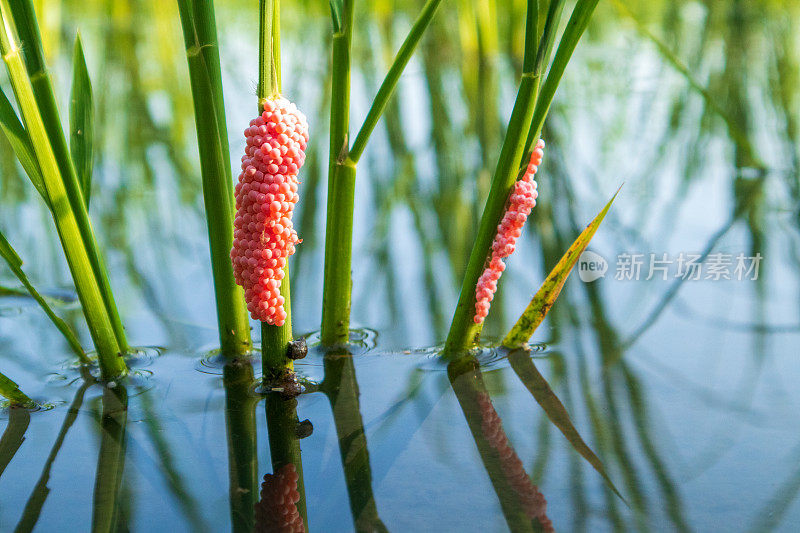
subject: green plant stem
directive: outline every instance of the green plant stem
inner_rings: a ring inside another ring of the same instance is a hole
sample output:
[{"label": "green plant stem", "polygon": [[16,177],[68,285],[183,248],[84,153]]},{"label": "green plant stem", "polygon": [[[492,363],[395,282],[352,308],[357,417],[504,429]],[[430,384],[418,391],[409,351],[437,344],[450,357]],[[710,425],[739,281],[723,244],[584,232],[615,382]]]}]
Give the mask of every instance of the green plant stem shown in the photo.
[{"label": "green plant stem", "polygon": [[[262,112],[262,105],[265,99],[277,96],[281,93],[280,56],[280,0],[260,0],[259,67],[258,99],[259,103],[258,112]],[[263,321],[261,325],[262,345],[262,377],[268,381],[278,378],[284,369],[293,370],[293,361],[287,357],[287,347],[293,336],[292,327],[289,265],[288,258],[280,288],[281,295],[284,299],[284,310],[287,316],[282,326],[269,325]]]},{"label": "green plant stem", "polygon": [[233,238],[233,223],[235,206],[223,95],[219,54],[213,1],[179,0],[178,4],[182,23],[192,90],[199,151],[214,284],[221,351],[223,355],[230,358],[249,353],[252,347],[249,320],[244,301],[244,290],[235,283],[230,254]]},{"label": "green plant stem", "polygon": [[[257,92],[260,105],[267,98],[279,95],[281,91],[280,68],[280,0],[259,0],[260,11],[259,24],[259,80]],[[262,109],[259,105],[259,114]]]},{"label": "green plant stem", "polygon": [[[580,38],[586,29],[596,6],[599,0],[579,0],[571,15],[561,39],[550,69],[540,91],[533,118],[526,142],[525,152],[526,156],[530,155],[532,146],[541,133],[543,125],[551,105],[557,88]],[[547,56],[554,45],[552,39],[548,45]]]},{"label": "green plant stem", "polygon": [[396,55],[374,99],[362,126],[355,138],[348,155],[350,160],[357,163],[361,156],[372,133],[397,85],[399,78],[407,65],[425,31],[433,19],[441,0],[428,0],[424,6]]},{"label": "green plant stem", "polygon": [[72,159],[61,123],[52,82],[44,56],[41,37],[32,0],[3,0],[9,10],[5,18],[8,23],[13,20],[24,56],[25,65],[42,122],[45,126],[51,149],[59,170],[89,261],[110,323],[120,352],[127,353],[129,348],[123,327],[109,281],[106,267],[94,235],[78,176]]},{"label": "green plant stem", "polygon": [[283,326],[270,325],[265,322],[261,322],[262,346],[262,376],[267,382],[279,378],[284,369],[294,371],[293,361],[287,357],[287,348],[292,339],[290,286],[288,265],[284,269],[285,275],[280,287],[281,293],[284,298],[284,310],[287,315]]},{"label": "green plant stem", "polygon": [[[0,17],[4,26],[0,30],[0,46],[13,88],[39,164],[48,199],[59,236],[78,294],[91,336],[97,349],[100,367],[104,379],[113,379],[125,373],[126,367],[119,342],[100,287],[94,271],[90,253],[85,244],[76,212],[76,204],[68,197],[76,192],[81,202],[77,208],[79,213],[87,214],[78,187],[71,194],[64,185],[70,179],[63,179],[44,124],[25,65],[22,60],[19,47],[11,25],[9,0],[3,0],[0,4]],[[88,217],[82,221],[88,225]]]},{"label": "green plant stem", "polygon": [[353,24],[353,0],[332,3],[334,26],[332,49],[332,73],[329,168],[321,341],[326,346],[345,345],[349,339],[352,278],[351,273],[353,217],[355,194],[356,165],[364,151],[368,141],[397,85],[400,77],[442,0],[428,0],[424,6],[396,55],[374,99],[363,124],[350,147],[349,142],[350,82],[350,60]]},{"label": "green plant stem", "polygon": [[525,136],[528,130],[538,90],[538,78],[531,73],[524,73],[522,78],[505,139],[486,203],[464,277],[460,295],[445,346],[444,355],[452,355],[467,351],[478,339],[483,325],[473,322],[475,311],[475,288],[484,268],[499,222],[503,215],[507,198],[516,180],[517,172],[524,148]]},{"label": "green plant stem", "polygon": [[538,10],[537,0],[529,0],[527,8],[525,46],[522,77],[495,172],[465,273],[459,298],[445,345],[443,355],[450,357],[466,352],[476,343],[480,336],[482,325],[474,323],[475,288],[488,258],[498,225],[505,211],[506,202],[517,178],[530,133],[535,110],[538,104],[540,83],[554,40],[564,0],[552,0],[538,48],[534,46],[538,32],[538,16],[531,15],[531,10]]},{"label": "green plant stem", "polygon": [[350,73],[350,60],[353,24],[353,0],[343,0],[341,18],[332,40],[332,71],[329,161],[327,209],[321,342],[328,346],[347,343],[349,338],[351,283],[352,234],[356,168],[355,163],[347,158],[349,147]]}]

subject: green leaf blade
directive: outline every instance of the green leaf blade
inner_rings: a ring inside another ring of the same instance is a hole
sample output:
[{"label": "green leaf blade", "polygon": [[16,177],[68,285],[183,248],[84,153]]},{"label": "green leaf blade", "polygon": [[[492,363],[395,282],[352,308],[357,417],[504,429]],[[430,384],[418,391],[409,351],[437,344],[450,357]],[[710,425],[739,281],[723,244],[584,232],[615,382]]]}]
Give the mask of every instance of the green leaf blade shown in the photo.
[{"label": "green leaf blade", "polygon": [[14,404],[17,404],[23,406],[32,406],[36,404],[26,395],[20,390],[18,385],[12,380],[0,372],[0,395],[6,398]]},{"label": "green leaf blade", "polygon": [[94,112],[92,86],[85,59],[81,37],[79,32],[75,41],[73,56],[73,74],[69,113],[70,125],[70,152],[78,177],[84,200],[88,209],[90,200],[93,168]]},{"label": "green leaf blade", "polygon": [[568,277],[581,254],[585,249],[596,232],[619,192],[619,189],[604,207],[576,239],[549,274],[520,317],[502,341],[502,345],[510,349],[518,348],[524,346],[529,340],[543,320],[558,297]]}]

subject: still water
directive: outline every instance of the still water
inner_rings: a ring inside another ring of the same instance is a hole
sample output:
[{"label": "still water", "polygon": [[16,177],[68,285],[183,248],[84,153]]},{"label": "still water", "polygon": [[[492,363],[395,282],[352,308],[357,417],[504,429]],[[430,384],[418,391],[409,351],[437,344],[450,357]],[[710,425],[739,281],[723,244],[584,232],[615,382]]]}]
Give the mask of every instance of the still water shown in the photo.
[{"label": "still water", "polygon": [[[307,335],[312,352],[296,366],[308,388],[285,413],[284,437],[299,440],[309,529],[316,531],[499,531],[509,530],[796,531],[800,525],[800,312],[800,184],[798,3],[767,0],[601,3],[563,81],[544,132],[547,148],[538,178],[540,198],[495,299],[485,332],[490,339],[504,334],[571,241],[621,184],[625,186],[592,244],[595,266],[606,274],[590,283],[573,274],[528,352],[482,351],[460,365],[447,367],[435,355],[446,334],[473,234],[513,100],[520,58],[522,2],[445,2],[359,167],[354,246],[353,341],[349,354],[326,354],[313,346],[320,316],[324,227],[329,15],[326,3],[285,3],[282,28],[284,92],[308,115],[312,136],[296,218],[302,242],[294,259],[292,286],[295,331]],[[20,530],[220,531],[251,528],[261,478],[272,471],[266,413],[276,411],[255,388],[259,365],[223,368],[214,356],[216,324],[187,69],[175,5],[153,0],[68,2],[41,1],[46,46],[66,110],[72,37],[80,27],[96,92],[99,148],[91,215],[109,261],[112,281],[131,342],[141,347],[130,382],[107,390],[84,380],[70,362],[68,348],[34,302],[5,289],[0,300],[0,363],[26,393],[45,404],[39,412],[3,411],[0,417],[0,531]],[[80,312],[49,220],[2,139],[0,226],[23,258],[28,276],[52,298],[68,321],[80,326]],[[257,74],[256,17],[252,2],[217,2],[231,151],[235,162],[245,143],[240,131],[252,115]],[[360,3],[354,53],[353,124],[358,126],[418,3]],[[17,286],[4,269],[2,286]]]}]

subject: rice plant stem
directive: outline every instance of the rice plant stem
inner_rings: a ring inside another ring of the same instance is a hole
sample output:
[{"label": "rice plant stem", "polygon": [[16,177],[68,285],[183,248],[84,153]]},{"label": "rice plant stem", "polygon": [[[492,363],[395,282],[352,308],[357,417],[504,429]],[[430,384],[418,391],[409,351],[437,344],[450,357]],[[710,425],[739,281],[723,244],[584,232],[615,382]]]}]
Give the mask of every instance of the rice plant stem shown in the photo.
[{"label": "rice plant stem", "polygon": [[58,165],[42,116],[36,102],[33,88],[21,56],[20,49],[13,31],[9,0],[3,0],[0,4],[0,47],[19,106],[23,120],[27,128],[42,175],[48,199],[62,246],[74,281],[90,333],[98,352],[98,358],[102,374],[105,379],[112,379],[125,373],[126,367],[117,338],[106,307],[80,227],[67,190]]},{"label": "rice plant stem", "polygon": [[[504,141],[475,239],[463,280],[461,291],[444,349],[444,356],[453,356],[468,351],[479,338],[482,326],[472,321],[475,314],[475,289],[478,279],[483,271],[499,223],[504,213],[506,201],[515,182],[537,100],[541,72],[534,71],[539,60],[534,62],[529,59],[535,51],[533,45],[536,40],[529,35],[538,31],[533,23],[536,18],[528,15],[526,25],[526,48],[522,64],[534,70],[524,70]],[[536,0],[528,0],[528,10],[537,9]],[[541,41],[547,40],[547,31]]]},{"label": "rice plant stem", "polygon": [[321,341],[326,346],[348,343],[350,321],[352,235],[356,169],[355,162],[349,159],[350,63],[353,22],[353,0],[343,0],[341,19],[333,36],[332,49],[332,74],[328,187]]},{"label": "rice plant stem", "polygon": [[259,26],[259,79],[257,92],[260,105],[266,98],[279,95],[281,90],[280,71],[280,0],[260,0],[259,5],[260,9]]},{"label": "rice plant stem", "polygon": [[348,156],[354,163],[358,162],[375,127],[396,87],[400,77],[419,43],[421,38],[434,16],[442,0],[428,0],[424,6],[406,38],[396,55],[374,99],[363,124],[353,142]]},{"label": "rice plant stem", "polygon": [[[525,154],[529,155],[535,140],[539,138],[546,117],[548,113],[556,91],[568,63],[582,35],[586,29],[599,0],[579,0],[574,8],[561,39],[551,66],[540,92],[530,130],[526,141]],[[553,46],[552,39],[548,44],[548,56]]]},{"label": "rice plant stem", "polygon": [[121,352],[125,353],[129,351],[129,347],[110,284],[105,264],[94,235],[78,177],[61,123],[52,82],[44,56],[41,37],[32,0],[4,0],[8,10],[5,20],[7,24],[13,21],[19,41],[19,46],[24,52],[25,65],[39,114],[50,142],[51,150],[57,164],[68,199],[78,226],[80,237],[91,265],[93,275],[100,292],[105,309],[117,343]]},{"label": "rice plant stem", "polygon": [[218,45],[213,1],[179,0],[178,4],[183,28],[193,99],[211,257],[221,352],[225,357],[234,357],[251,352],[250,327],[242,288],[235,283],[230,254],[233,238],[234,199]]},{"label": "rice plant stem", "polygon": [[[259,102],[258,113],[262,111],[263,100],[281,94],[280,55],[280,0],[260,0],[259,71],[258,96]],[[284,302],[284,310],[287,315],[282,326],[276,326],[261,322],[262,348],[262,374],[265,381],[278,378],[282,369],[293,370],[293,361],[287,357],[287,347],[293,336],[292,329],[289,265],[287,260],[280,289]]]}]

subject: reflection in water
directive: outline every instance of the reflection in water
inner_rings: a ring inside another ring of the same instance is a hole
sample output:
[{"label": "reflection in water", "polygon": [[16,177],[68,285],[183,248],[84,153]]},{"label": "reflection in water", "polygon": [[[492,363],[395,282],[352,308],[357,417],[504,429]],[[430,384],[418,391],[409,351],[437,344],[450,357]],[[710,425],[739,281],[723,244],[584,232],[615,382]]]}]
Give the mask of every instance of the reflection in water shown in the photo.
[{"label": "reflection in water", "polygon": [[250,359],[240,358],[230,362],[223,367],[223,382],[225,390],[225,414],[227,438],[229,474],[229,492],[231,525],[233,532],[247,532],[253,530],[253,509],[258,495],[257,490],[258,462],[257,464],[256,419],[255,412],[258,399],[251,392],[255,382],[253,369]]},{"label": "reflection in water", "polygon": [[47,485],[50,478],[50,473],[56,458],[65,440],[67,433],[74,423],[81,407],[87,389],[94,384],[94,380],[87,372],[83,372],[83,381],[75,394],[50,452],[46,460],[45,465],[37,483],[25,506],[21,517],[15,529],[15,533],[34,531],[33,530],[38,520],[50,490]]},{"label": "reflection in water", "polygon": [[353,359],[349,352],[333,350],[324,355],[324,379],[319,388],[328,398],[338,439],[338,444],[355,530],[361,532],[379,532],[388,530],[379,517],[372,487],[372,475],[366,436],[364,429],[359,400],[359,389]]},{"label": "reflection in water", "polygon": [[[529,517],[540,503],[531,480],[548,496],[547,514],[560,531],[790,529],[800,518],[796,408],[798,309],[800,166],[797,27],[800,2],[756,0],[649,2],[602,3],[570,67],[546,127],[549,157],[542,169],[541,197],[488,321],[487,334],[503,334],[518,312],[605,195],[624,179],[627,188],[595,242],[599,252],[765,252],[766,274],[753,284],[731,286],[683,281],[581,284],[572,279],[539,332],[551,348],[536,358],[513,352],[503,364],[450,368],[453,388],[470,430],[458,441],[447,380],[411,355],[383,354],[435,344],[443,338],[509,109],[507,97],[521,59],[519,25],[525,2],[462,1],[438,14],[379,126],[358,178],[352,322],[380,329],[381,347],[364,359],[334,354],[319,358],[325,372],[320,392],[299,397],[299,411],[336,435],[313,434],[299,454],[296,405],[271,394],[265,405],[273,464],[258,467],[256,433],[265,427],[249,364],[224,369],[224,404],[214,382],[191,371],[198,347],[216,341],[213,301],[188,79],[175,4],[153,0],[77,2],[47,2],[47,50],[60,83],[76,25],[82,29],[97,100],[97,159],[91,217],[108,256],[132,340],[170,346],[170,355],[154,363],[154,389],[129,398],[143,422],[125,424],[120,399],[102,399],[107,418],[97,413],[86,381],[51,413],[11,412],[0,442],[0,530],[51,529],[56,521],[87,530],[93,513],[98,527],[153,528],[250,531],[255,525],[261,472],[274,482],[298,476],[297,511],[310,530],[381,530],[399,523],[420,531],[428,488],[440,497],[435,511],[443,519],[496,527],[502,520],[528,530],[544,523]],[[288,90],[307,110],[318,139],[326,138],[329,15],[325,3],[286,4],[283,68]],[[0,224],[6,234],[31,236],[19,251],[42,288],[68,287],[59,247],[4,137],[0,135]],[[298,249],[293,303],[299,330],[318,327],[326,149],[311,142],[298,218],[304,243]],[[240,0],[217,2],[230,131],[238,131],[254,91],[252,6]],[[369,38],[354,43],[353,106],[357,115],[371,89],[420,2],[400,1],[390,6],[364,3],[359,12]],[[62,393],[40,382],[67,351],[45,322],[25,308],[0,322],[2,358],[31,370],[20,378],[45,398]],[[465,503],[462,467],[488,471],[502,508],[481,517]],[[335,499],[335,485],[315,476],[330,466],[342,470],[352,518],[318,504]],[[406,486],[394,465],[439,475]],[[477,445],[476,463],[454,465],[452,450]],[[56,308],[70,323],[81,324],[76,305]],[[515,406],[500,425],[491,402]],[[627,507],[601,475],[613,480],[627,499]],[[91,484],[97,466],[98,497],[91,500]],[[99,426],[102,458],[94,456]],[[523,480],[516,455],[531,474]],[[374,427],[374,412],[388,413]],[[753,505],[740,505],[745,492]]]},{"label": "reflection in water", "polygon": [[100,442],[94,491],[92,522],[92,531],[103,533],[117,531],[120,509],[125,503],[120,496],[120,490],[126,459],[126,435],[128,400],[127,388],[121,384],[117,384],[113,387],[109,384],[104,386],[102,398],[102,411],[100,421]]},{"label": "reflection in water", "polygon": [[553,524],[547,515],[545,498],[531,480],[527,474],[520,459],[511,445],[503,429],[501,421],[492,404],[482,377],[479,364],[474,358],[464,358],[448,363],[448,376],[478,449],[482,461],[500,502],[506,522],[512,531],[554,531]]},{"label": "reflection in water", "polygon": [[[281,523],[286,526],[291,526],[293,531],[308,531],[308,522],[300,443],[299,421],[297,415],[297,400],[293,398],[287,399],[278,394],[268,393],[265,400],[265,406],[273,477],[265,476],[262,486],[262,500],[256,512],[256,517],[261,516],[269,509],[275,509],[286,503],[282,508],[291,510],[291,520],[288,515],[281,519]],[[281,496],[277,496],[275,501],[264,500],[265,492],[267,497],[275,496],[278,490],[283,491],[284,497],[290,497],[293,503],[281,502]],[[256,523],[258,531],[268,531],[269,523]]]},{"label": "reflection in water", "polygon": [[301,500],[301,493],[297,488],[301,488],[300,477],[294,464],[288,463],[273,474],[266,474],[261,487],[260,500],[255,506],[255,531],[261,533],[275,532],[296,533],[302,533],[306,531],[303,518],[298,510]]},{"label": "reflection in water", "polygon": [[0,438],[0,477],[22,444],[25,439],[25,434],[30,423],[30,413],[28,409],[10,405],[8,413],[8,422],[5,430]]}]

